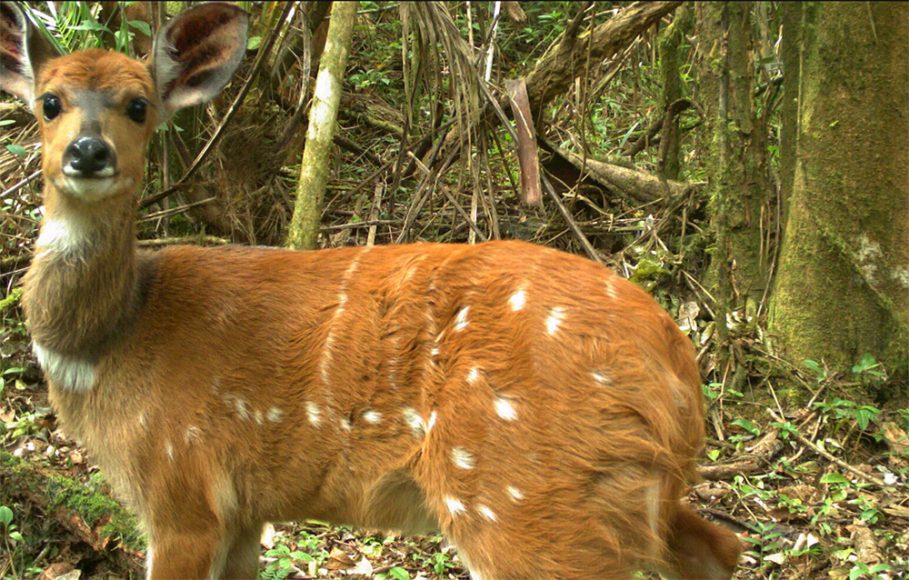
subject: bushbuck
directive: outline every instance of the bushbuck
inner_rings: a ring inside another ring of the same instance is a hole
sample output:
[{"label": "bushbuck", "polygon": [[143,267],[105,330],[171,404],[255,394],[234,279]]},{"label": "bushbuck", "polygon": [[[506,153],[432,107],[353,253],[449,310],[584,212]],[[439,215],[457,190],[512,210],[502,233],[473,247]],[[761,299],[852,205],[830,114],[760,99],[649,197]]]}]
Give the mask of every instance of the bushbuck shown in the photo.
[{"label": "bushbuck", "polygon": [[442,530],[475,578],[624,578],[640,567],[682,577],[727,578],[733,570],[741,546],[733,533],[703,519],[681,501],[703,446],[704,432],[699,373],[691,344],[649,294],[589,260],[514,240],[471,245],[422,244],[301,251],[244,247],[136,249],[134,222],[147,145],[156,127],[179,109],[209,101],[228,82],[246,50],[247,13],[222,3],[196,4],[160,29],[148,64],[99,48],[56,56],[13,3],[3,2],[0,87],[29,104],[40,127],[45,210],[31,265],[24,281],[23,305],[36,357],[46,376],[53,405],[65,430],[86,446],[118,494],[140,515],[147,537],[150,578],[256,577],[261,527],[268,521],[309,518],[413,533]]}]

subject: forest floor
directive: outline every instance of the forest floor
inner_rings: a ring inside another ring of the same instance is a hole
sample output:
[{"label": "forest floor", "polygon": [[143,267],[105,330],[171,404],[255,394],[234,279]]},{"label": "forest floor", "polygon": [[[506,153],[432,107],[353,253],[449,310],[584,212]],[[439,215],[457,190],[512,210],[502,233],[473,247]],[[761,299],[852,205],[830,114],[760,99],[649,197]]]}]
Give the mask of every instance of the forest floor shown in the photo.
[{"label": "forest floor", "polygon": [[[889,412],[835,395],[841,385],[818,370],[813,401],[803,409],[784,410],[771,401],[758,402],[752,395],[713,385],[707,391],[710,421],[707,452],[702,465],[703,481],[693,486],[688,498],[701,514],[738,532],[746,547],[736,578],[896,578],[909,576],[909,522],[907,409]],[[7,316],[0,342],[4,362],[0,394],[0,578],[76,578],[75,569],[85,577],[142,577],[143,547],[130,519],[112,526],[119,508],[106,497],[110,492],[88,454],[58,430],[39,371],[28,353],[28,341],[20,324],[10,324]],[[468,578],[454,550],[440,536],[410,537],[331,526],[322,522],[269,525],[263,534],[261,578]],[[34,483],[32,476],[71,483],[47,485]]]}]

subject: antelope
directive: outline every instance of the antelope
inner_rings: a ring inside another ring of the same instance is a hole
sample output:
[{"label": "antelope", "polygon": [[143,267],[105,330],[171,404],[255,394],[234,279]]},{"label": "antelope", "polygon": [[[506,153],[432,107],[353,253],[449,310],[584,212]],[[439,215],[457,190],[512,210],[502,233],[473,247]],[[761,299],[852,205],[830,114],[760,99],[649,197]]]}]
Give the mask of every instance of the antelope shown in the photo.
[{"label": "antelope", "polygon": [[197,4],[171,20],[158,32],[149,64],[97,48],[60,56],[48,49],[16,5],[1,4],[0,87],[30,105],[40,127],[45,210],[24,288],[23,305],[34,348],[61,424],[88,449],[118,495],[139,515],[148,539],[147,561],[149,578],[256,577],[260,531],[267,521],[314,518],[364,527],[417,533],[439,530],[453,543],[474,578],[626,578],[641,567],[680,577],[728,578],[741,548],[735,534],[702,518],[680,500],[693,478],[704,435],[700,380],[692,345],[650,295],[600,265],[579,257],[514,240],[471,245],[421,244],[300,251],[261,248],[176,246],[150,252],[136,249],[134,221],[146,147],[156,126],[179,109],[209,101],[228,83],[246,48],[247,14],[232,4]]}]

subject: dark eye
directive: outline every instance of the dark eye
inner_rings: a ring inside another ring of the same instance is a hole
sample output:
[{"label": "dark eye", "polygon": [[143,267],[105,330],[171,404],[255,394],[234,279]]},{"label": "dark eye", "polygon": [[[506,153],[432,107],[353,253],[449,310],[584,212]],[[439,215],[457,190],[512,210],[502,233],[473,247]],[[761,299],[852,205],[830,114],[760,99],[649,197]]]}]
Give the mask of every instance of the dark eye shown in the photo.
[{"label": "dark eye", "polygon": [[148,102],[145,98],[134,98],[128,103],[126,112],[130,119],[138,123],[142,123],[145,122]]},{"label": "dark eye", "polygon": [[60,99],[54,95],[48,94],[43,97],[42,109],[44,118],[49,121],[57,117],[60,113],[62,109],[62,105]]}]

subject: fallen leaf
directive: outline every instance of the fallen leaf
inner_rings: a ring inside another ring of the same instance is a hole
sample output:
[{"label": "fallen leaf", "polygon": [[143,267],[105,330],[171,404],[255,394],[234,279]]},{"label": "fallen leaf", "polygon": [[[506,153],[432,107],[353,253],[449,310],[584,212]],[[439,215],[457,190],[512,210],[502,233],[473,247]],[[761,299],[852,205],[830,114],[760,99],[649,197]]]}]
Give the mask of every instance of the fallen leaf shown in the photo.
[{"label": "fallen leaf", "polygon": [[362,575],[368,577],[372,577],[373,573],[373,567],[367,558],[363,557],[356,565],[356,566],[349,570],[347,574],[354,575]]},{"label": "fallen leaf", "polygon": [[852,525],[845,526],[851,534],[851,538],[859,561],[868,564],[878,563],[882,561],[882,557],[877,545],[877,541],[872,531],[862,522],[855,520]]},{"label": "fallen leaf", "polygon": [[325,567],[330,570],[347,570],[357,565],[357,563],[343,550],[335,546],[331,551],[328,561],[325,563]]},{"label": "fallen leaf", "polygon": [[276,531],[274,527],[271,523],[267,523],[263,528],[262,532],[260,536],[260,545],[265,548],[269,550],[275,548],[275,543],[274,539],[275,537]]}]

